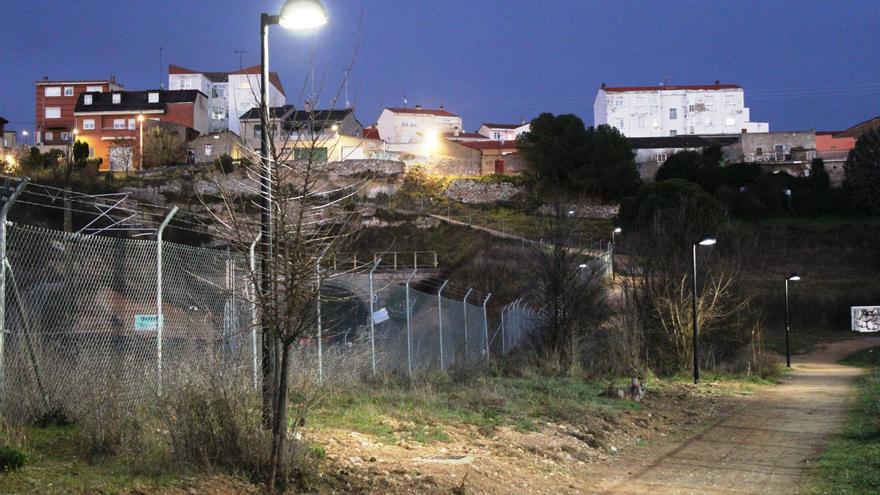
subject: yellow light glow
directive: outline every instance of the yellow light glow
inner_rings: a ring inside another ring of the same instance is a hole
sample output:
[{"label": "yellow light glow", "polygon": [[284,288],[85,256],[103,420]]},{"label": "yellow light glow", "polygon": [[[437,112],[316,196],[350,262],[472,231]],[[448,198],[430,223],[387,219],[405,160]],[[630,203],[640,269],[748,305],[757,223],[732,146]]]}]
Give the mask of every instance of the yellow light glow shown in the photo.
[{"label": "yellow light glow", "polygon": [[331,129],[333,132],[337,132],[339,130],[339,126],[337,124],[333,124],[331,127]]},{"label": "yellow light glow", "polygon": [[142,123],[143,121],[144,123],[144,118],[143,114],[139,114],[137,117],[137,121]]}]

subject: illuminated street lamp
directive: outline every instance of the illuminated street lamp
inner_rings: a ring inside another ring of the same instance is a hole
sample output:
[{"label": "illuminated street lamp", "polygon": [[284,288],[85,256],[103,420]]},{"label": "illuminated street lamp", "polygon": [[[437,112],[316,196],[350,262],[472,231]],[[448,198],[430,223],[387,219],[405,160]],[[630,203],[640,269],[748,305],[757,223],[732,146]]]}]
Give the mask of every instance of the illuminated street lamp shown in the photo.
[{"label": "illuminated street lamp", "polygon": [[612,230],[612,237],[610,259],[610,269],[612,277],[613,281],[615,277],[614,266],[614,257],[616,250],[615,235],[622,232],[622,227],[617,227]]},{"label": "illuminated street lamp", "polygon": [[798,273],[792,273],[785,279],[785,334],[786,356],[786,365],[789,369],[791,367],[790,344],[789,345],[790,337],[790,324],[789,301],[789,281],[800,281],[801,279]]},{"label": "illuminated street lamp", "polygon": [[[272,257],[272,217],[271,178],[273,174],[273,167],[269,154],[268,127],[270,123],[269,104],[269,26],[277,24],[288,30],[304,31],[317,28],[327,23],[328,18],[326,10],[320,0],[287,0],[282,7],[279,15],[261,14],[260,27],[261,44],[260,89],[260,111],[262,118],[260,136],[260,158],[261,162],[260,181],[260,199],[261,205],[260,224],[261,254],[264,261],[261,267],[261,290],[265,290],[270,286],[272,278],[269,261]],[[269,339],[263,338],[263,389],[265,395],[272,386],[269,363],[272,358],[272,344]],[[264,314],[261,324],[264,336],[269,335],[268,320]]]},{"label": "illuminated street lamp", "polygon": [[707,247],[716,244],[716,238],[711,235],[705,235],[701,241],[692,244],[693,256],[692,287],[692,306],[693,328],[693,374],[694,384],[698,383],[700,378],[699,357],[698,334],[697,296],[697,245]]},{"label": "illuminated street lamp", "polygon": [[144,123],[145,119],[143,113],[137,115],[137,120],[139,124],[139,167],[143,170],[143,149],[144,145],[143,138],[143,131]]},{"label": "illuminated street lamp", "polygon": [[28,132],[27,130],[23,130],[22,133],[25,139],[25,145],[28,146]]}]

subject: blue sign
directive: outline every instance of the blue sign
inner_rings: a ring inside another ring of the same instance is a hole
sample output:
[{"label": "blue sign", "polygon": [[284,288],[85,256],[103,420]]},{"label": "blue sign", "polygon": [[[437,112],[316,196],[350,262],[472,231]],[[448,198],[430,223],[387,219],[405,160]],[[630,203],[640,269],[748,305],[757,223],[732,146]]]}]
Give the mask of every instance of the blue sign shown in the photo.
[{"label": "blue sign", "polygon": [[158,315],[153,314],[151,315],[135,315],[134,326],[135,331],[154,331],[158,329]]}]

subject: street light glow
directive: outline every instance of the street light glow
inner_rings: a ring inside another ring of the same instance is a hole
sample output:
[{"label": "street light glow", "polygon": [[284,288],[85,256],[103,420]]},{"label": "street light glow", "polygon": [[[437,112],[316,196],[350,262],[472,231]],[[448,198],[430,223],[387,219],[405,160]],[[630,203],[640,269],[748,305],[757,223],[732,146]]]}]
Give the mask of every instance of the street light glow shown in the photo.
[{"label": "street light glow", "polygon": [[138,114],[137,119],[138,122],[144,122],[144,118],[143,114]]},{"label": "street light glow", "polygon": [[698,243],[702,246],[710,246],[715,245],[717,241],[715,237],[710,235],[707,235]]},{"label": "street light glow", "polygon": [[622,228],[618,227],[617,227],[612,231],[616,234],[618,234],[622,232]]},{"label": "street light glow", "polygon": [[307,30],[316,28],[325,25],[328,19],[326,10],[319,0],[287,0],[281,10],[279,23],[283,28],[291,30]]},{"label": "street light glow", "polygon": [[789,281],[800,281],[801,279],[801,278],[798,273],[792,273],[788,278]]},{"label": "street light glow", "polygon": [[579,265],[579,268],[583,269],[587,268],[587,264],[585,263],[583,263]]}]

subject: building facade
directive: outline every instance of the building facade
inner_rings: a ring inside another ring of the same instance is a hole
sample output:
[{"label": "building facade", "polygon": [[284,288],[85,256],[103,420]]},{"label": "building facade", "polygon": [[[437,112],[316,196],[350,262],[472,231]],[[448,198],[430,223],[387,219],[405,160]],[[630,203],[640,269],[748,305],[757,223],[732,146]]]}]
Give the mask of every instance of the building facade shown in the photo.
[{"label": "building facade", "polygon": [[[259,107],[260,91],[260,65],[229,72],[203,72],[175,65],[168,65],[169,78],[168,87],[172,90],[198,90],[207,95],[210,119],[210,132],[217,132],[228,130],[241,135],[240,117],[252,109]],[[286,105],[286,96],[280,78],[276,72],[270,72],[269,107],[279,107]]]},{"label": "building facade", "polygon": [[105,80],[85,80],[81,81],[63,80],[50,80],[46,76],[43,80],[35,83],[35,126],[34,141],[37,146],[67,146],[71,144],[72,131],[75,127],[74,108],[81,95],[86,92],[97,93],[105,93],[111,91],[120,91],[124,88],[112,78]]},{"label": "building facade", "polygon": [[518,124],[483,123],[477,132],[482,135],[492,140],[501,141],[514,141],[522,134],[530,130],[530,122],[522,122]]},{"label": "building facade", "polygon": [[380,135],[388,144],[409,144],[422,143],[432,140],[437,140],[445,134],[451,134],[462,131],[463,125],[461,117],[450,112],[441,107],[436,109],[424,108],[419,105],[412,108],[385,108],[377,121],[377,127]]},{"label": "building facade", "polygon": [[594,124],[599,125],[606,124],[616,128],[628,137],[651,137],[689,135],[713,135],[769,132],[769,123],[751,122],[749,108],[745,107],[743,87],[733,84],[716,83],[712,85],[681,85],[610,87],[603,84],[598,91],[594,101]]},{"label": "building facade", "polygon": [[187,137],[209,132],[208,97],[199,90],[150,90],[145,91],[113,91],[108,93],[94,92],[82,93],[74,108],[74,125],[78,132],[76,139],[89,145],[90,156],[101,159],[100,171],[129,171],[141,168],[140,154],[142,131],[142,123],[145,127],[163,124]]}]

